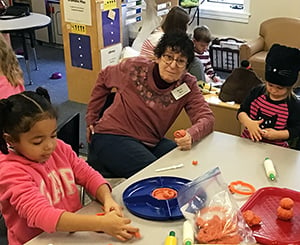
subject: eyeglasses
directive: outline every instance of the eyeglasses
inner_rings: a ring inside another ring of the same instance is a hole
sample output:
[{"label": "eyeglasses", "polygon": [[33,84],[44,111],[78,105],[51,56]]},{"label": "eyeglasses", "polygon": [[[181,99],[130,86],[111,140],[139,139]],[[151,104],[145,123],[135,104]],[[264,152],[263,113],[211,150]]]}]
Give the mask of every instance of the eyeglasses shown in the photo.
[{"label": "eyeglasses", "polygon": [[186,66],[187,62],[187,60],[183,59],[176,59],[172,56],[167,54],[163,54],[162,56],[162,60],[168,65],[169,65],[174,61],[176,61],[176,64],[178,68],[182,68]]}]

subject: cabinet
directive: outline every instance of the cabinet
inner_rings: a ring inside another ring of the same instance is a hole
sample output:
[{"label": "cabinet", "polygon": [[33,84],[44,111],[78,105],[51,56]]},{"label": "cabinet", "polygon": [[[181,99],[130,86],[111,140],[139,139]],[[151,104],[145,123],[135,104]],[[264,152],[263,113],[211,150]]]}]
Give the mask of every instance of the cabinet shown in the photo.
[{"label": "cabinet", "polygon": [[208,102],[210,107],[213,112],[215,117],[215,121],[214,130],[238,136],[240,136],[243,129],[242,125],[240,123],[237,118],[237,112],[240,106],[239,104],[234,104],[223,102],[218,98],[218,95],[214,94],[206,94],[208,95],[204,95],[206,101]]},{"label": "cabinet", "polygon": [[240,66],[240,61],[239,54],[240,46],[245,42],[243,41],[232,38],[228,38],[220,39],[217,38],[212,41],[212,45],[210,47],[210,54],[213,68],[216,70],[224,71],[226,72],[230,72],[234,69]]},{"label": "cabinet", "polygon": [[[204,96],[206,101],[208,102],[210,107],[213,112],[215,117],[215,121],[214,130],[238,136],[240,136],[243,129],[242,125],[240,123],[237,119],[236,115],[238,110],[240,106],[239,104],[231,104],[221,101],[216,94],[208,94]],[[179,129],[185,129],[190,127],[191,123],[189,118],[184,109],[170,128],[166,134],[167,139],[174,139],[173,132]]]},{"label": "cabinet", "polygon": [[99,72],[105,65],[117,62],[120,55],[122,44],[121,45],[122,35],[121,14],[121,0],[99,1],[70,1],[65,0],[60,1],[61,7],[62,27],[66,73],[68,88],[68,96],[70,100],[85,104],[89,102],[90,95],[96,81]]},{"label": "cabinet", "polygon": [[[133,15],[134,17],[138,16],[140,0],[129,0],[130,12],[122,11],[121,0],[87,1],[74,1],[60,0],[61,7],[62,27],[66,72],[68,88],[68,96],[70,100],[82,103],[88,103],[90,95],[96,81],[99,71],[106,66],[118,63],[122,47],[122,19],[121,14],[125,12],[129,16]],[[160,3],[167,2],[164,0],[156,0]],[[175,2],[175,0],[170,1]]]},{"label": "cabinet", "polygon": [[124,14],[125,14],[123,18],[125,19],[125,25],[133,24],[142,20],[142,0],[126,0],[126,2],[124,5],[126,6],[126,10]]},{"label": "cabinet", "polygon": [[52,43],[59,44],[63,44],[62,30],[61,19],[61,14],[60,5],[59,1],[48,1],[48,14],[49,14],[52,21],[51,20],[50,38],[50,42]]}]

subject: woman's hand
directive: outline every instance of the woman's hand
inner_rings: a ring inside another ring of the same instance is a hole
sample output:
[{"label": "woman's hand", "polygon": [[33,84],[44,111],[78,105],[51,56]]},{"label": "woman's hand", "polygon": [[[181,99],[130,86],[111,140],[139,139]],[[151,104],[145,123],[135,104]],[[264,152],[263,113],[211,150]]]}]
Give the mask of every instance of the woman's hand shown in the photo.
[{"label": "woman's hand", "polygon": [[95,134],[94,133],[94,129],[93,125],[89,125],[86,129],[86,138],[88,143],[92,142],[91,141],[91,135]]},{"label": "woman's hand", "polygon": [[174,139],[177,145],[180,150],[190,150],[192,147],[192,138],[190,134],[186,131],[186,132],[185,136],[179,137],[175,137],[175,139]]}]

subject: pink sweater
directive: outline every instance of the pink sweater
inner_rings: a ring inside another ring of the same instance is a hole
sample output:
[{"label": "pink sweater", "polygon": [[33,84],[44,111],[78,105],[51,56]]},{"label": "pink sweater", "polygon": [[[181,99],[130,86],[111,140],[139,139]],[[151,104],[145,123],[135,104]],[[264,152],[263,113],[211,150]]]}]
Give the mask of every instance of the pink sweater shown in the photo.
[{"label": "pink sweater", "polygon": [[97,172],[90,167],[85,161],[81,159],[72,151],[71,147],[60,140],[58,140],[57,146],[49,160],[44,163],[33,162],[24,158],[11,151],[8,155],[0,154],[0,202],[2,209],[2,213],[5,219],[8,230],[8,239],[10,245],[21,245],[34,237],[44,231],[51,233],[56,231],[56,226],[60,216],[65,211],[74,212],[81,208],[81,204],[77,184],[84,186],[90,194],[95,195],[98,187],[103,184],[107,184],[107,181]]},{"label": "pink sweater", "polygon": [[[105,133],[129,136],[137,139],[150,145],[156,145],[165,135],[168,130],[180,113],[184,107],[193,125],[188,130],[194,142],[199,140],[213,131],[214,117],[212,112],[204,98],[196,82],[196,78],[188,73],[183,74],[181,78],[166,89],[158,89],[153,78],[153,70],[156,63],[144,57],[134,57],[125,60],[117,65],[107,67],[99,74],[98,79],[92,93],[88,107],[86,117],[87,125],[94,125],[95,133]],[[114,102],[105,112],[103,116],[98,123],[99,110],[103,107],[106,97],[112,88],[117,88],[117,93],[115,97]],[[192,90],[176,101],[170,91],[184,83]]]},{"label": "pink sweater", "polygon": [[16,87],[12,86],[7,79],[6,76],[0,76],[0,99],[8,98],[10,96],[14,94],[20,93],[24,91],[25,90],[24,85],[19,85]]}]

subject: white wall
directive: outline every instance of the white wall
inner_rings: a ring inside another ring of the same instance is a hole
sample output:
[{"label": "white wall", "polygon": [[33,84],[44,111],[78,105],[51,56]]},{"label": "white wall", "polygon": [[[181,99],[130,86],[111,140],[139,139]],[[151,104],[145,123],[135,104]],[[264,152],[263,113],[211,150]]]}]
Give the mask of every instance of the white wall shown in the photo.
[{"label": "white wall", "polygon": [[[260,23],[265,20],[270,18],[277,17],[296,17],[300,18],[300,0],[251,0],[250,9],[251,16],[250,16],[248,24],[242,23],[233,22],[217,20],[205,19],[200,19],[200,25],[207,25],[211,29],[213,36],[224,37],[235,37],[244,40],[250,40],[256,38],[258,35]],[[195,21],[189,26],[189,33],[195,28],[197,24],[197,20],[193,20]]]}]

